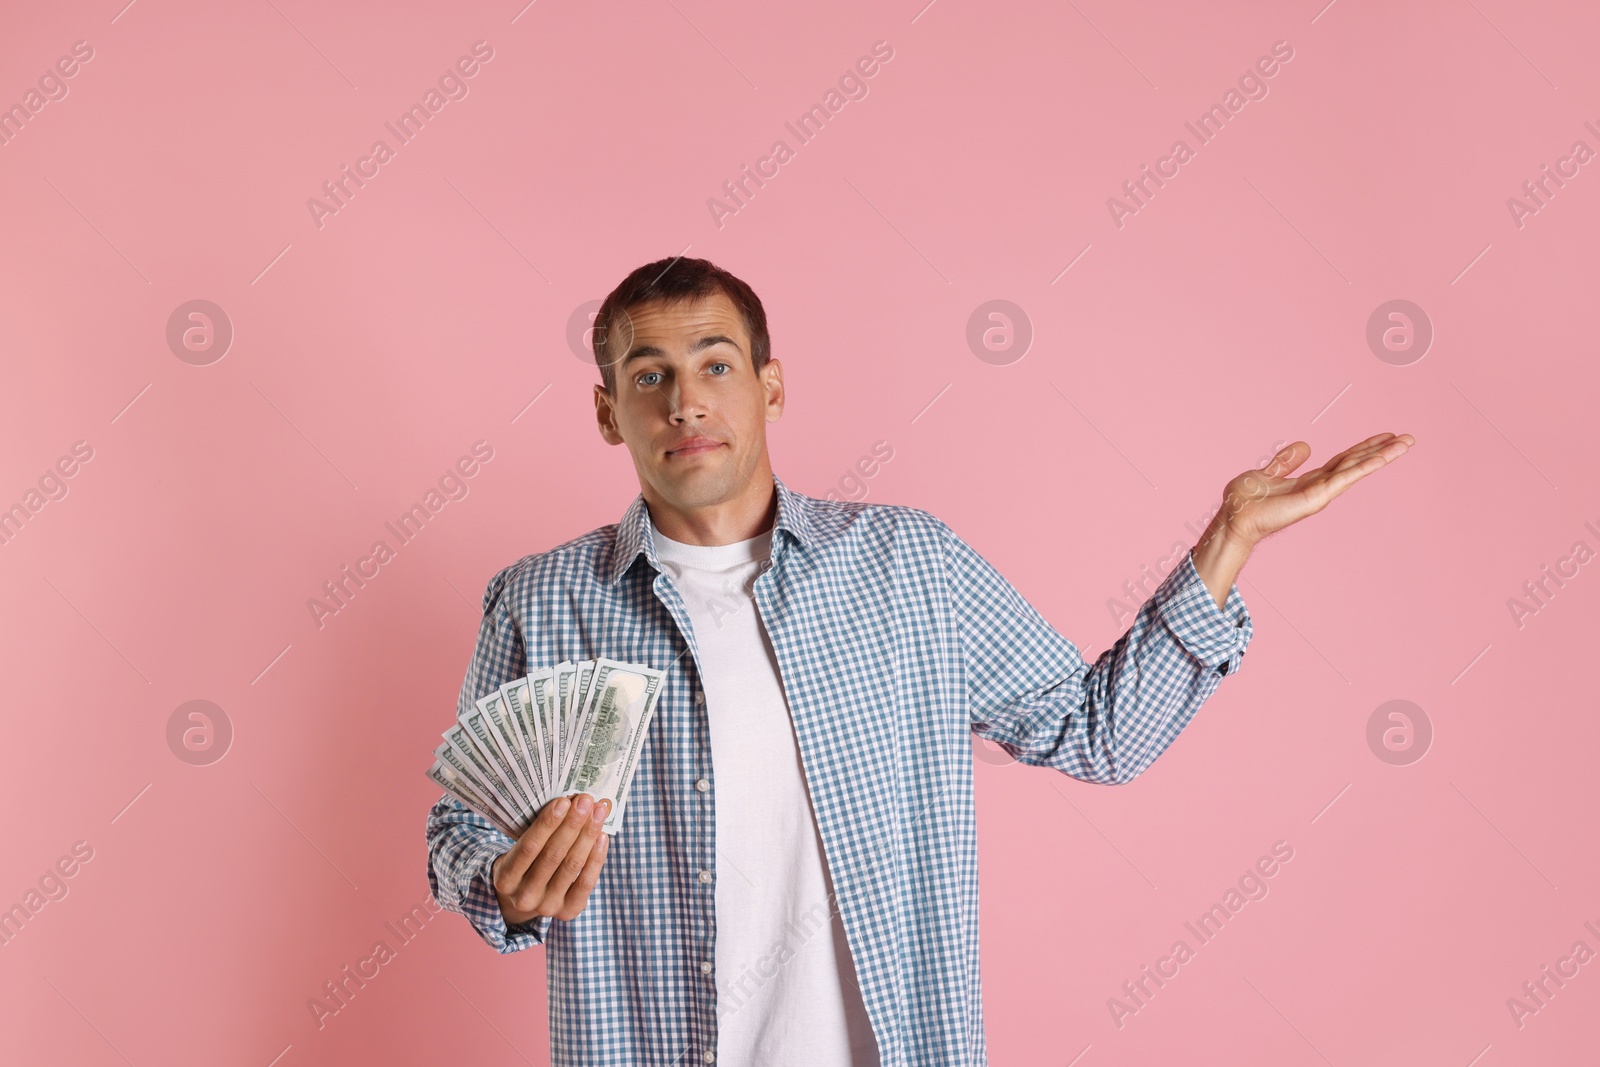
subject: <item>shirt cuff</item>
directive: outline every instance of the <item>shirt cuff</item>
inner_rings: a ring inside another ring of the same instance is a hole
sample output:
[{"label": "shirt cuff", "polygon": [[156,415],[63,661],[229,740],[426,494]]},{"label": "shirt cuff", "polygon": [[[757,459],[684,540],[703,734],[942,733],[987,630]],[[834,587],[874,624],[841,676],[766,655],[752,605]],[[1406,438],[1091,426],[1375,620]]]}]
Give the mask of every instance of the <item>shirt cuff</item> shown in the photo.
[{"label": "shirt cuff", "polygon": [[1220,608],[1195,567],[1191,548],[1177,568],[1170,573],[1153,596],[1163,623],[1188,653],[1205,666],[1224,676],[1236,672],[1253,633],[1253,621],[1236,584],[1231,586],[1224,605]]}]

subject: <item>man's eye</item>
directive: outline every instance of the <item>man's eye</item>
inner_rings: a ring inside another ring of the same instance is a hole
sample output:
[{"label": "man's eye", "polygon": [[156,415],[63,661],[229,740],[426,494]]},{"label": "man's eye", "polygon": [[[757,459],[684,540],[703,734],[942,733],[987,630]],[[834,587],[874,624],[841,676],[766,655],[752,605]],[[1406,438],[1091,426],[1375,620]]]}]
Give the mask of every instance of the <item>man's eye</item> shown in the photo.
[{"label": "man's eye", "polygon": [[[722,367],[726,368],[731,371],[731,365],[725,362],[720,362],[713,364],[713,367]],[[726,376],[724,375],[717,375],[720,376]]]},{"label": "man's eye", "polygon": [[659,372],[646,372],[638,377],[638,383],[647,386],[657,384],[656,382],[646,380],[655,375],[659,375]]}]

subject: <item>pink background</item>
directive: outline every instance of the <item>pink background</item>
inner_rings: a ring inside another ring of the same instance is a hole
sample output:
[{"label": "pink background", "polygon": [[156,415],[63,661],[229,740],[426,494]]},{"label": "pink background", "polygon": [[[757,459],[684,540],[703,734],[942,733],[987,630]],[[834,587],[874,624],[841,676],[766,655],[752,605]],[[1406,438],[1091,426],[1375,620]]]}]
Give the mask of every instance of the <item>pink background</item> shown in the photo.
[{"label": "pink background", "polygon": [[[470,659],[483,584],[500,566],[618,518],[638,489],[631,462],[594,432],[588,365],[566,343],[569,320],[642,262],[687,251],[735,271],[764,297],[790,397],[770,440],[777,473],[798,490],[930,508],[978,548],[1091,657],[1122,632],[1106,602],[1202,527],[1228,479],[1295,438],[1328,455],[1382,430],[1415,434],[1413,453],[1257,550],[1239,584],[1257,627],[1247,657],[1171,750],[1132,785],[1102,789],[976,749],[987,1032],[994,1063],[1571,1064],[1600,1034],[1600,965],[1592,962],[1519,1028],[1505,1002],[1600,925],[1592,665],[1600,580],[1588,565],[1519,628],[1507,602],[1581,541],[1600,549],[1592,308],[1600,183],[1592,162],[1519,228],[1506,202],[1600,124],[1596,10],[1585,4],[1311,4],[823,5],[492,3],[110,3],[17,6],[0,37],[0,105],[18,101],[80,39],[94,55],[1,151],[0,507],[18,503],[79,440],[94,453],[0,550],[7,761],[0,907],[19,902],[79,840],[94,854],[0,952],[0,1018],[8,1062],[99,1064],[543,1063],[548,1059],[543,950],[495,956],[457,915],[440,914],[320,1030],[306,1004],[426,896],[423,821],[439,791],[422,776]],[[346,607],[317,627],[306,603],[481,439],[494,458]],[[305,205],[478,40],[494,57],[320,229]],[[1157,159],[1278,40],[1294,58],[1136,214],[1114,224],[1106,201]],[[1278,840],[1294,858],[1137,1013],[1116,1024],[1106,1002],[1159,957]],[[976,358],[965,337],[973,310],[998,297],[1022,306],[1035,332],[1026,355],[1002,366]],[[1395,767],[1367,746],[1368,717],[1395,698],[1420,705],[1435,730],[1425,759]],[[235,730],[225,759],[195,767],[168,749],[168,718],[195,698],[218,704]],[[1424,358],[1395,366],[1367,347],[1367,319],[1394,298],[1420,305],[1436,332]],[[195,298],[217,303],[236,333],[220,361],[192,366],[166,343],[168,317]],[[809,145],[784,129],[881,39],[894,54]],[[783,138],[795,156],[720,228],[706,202]],[[848,475],[879,440],[895,453],[870,481]]]}]

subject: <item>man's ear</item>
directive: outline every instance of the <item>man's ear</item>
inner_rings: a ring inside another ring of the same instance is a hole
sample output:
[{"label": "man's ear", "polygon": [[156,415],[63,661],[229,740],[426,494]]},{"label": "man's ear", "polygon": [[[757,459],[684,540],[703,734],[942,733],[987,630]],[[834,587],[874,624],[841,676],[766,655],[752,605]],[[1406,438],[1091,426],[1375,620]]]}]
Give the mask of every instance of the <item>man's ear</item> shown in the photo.
[{"label": "man's ear", "polygon": [[623,444],[624,441],[617,428],[615,418],[615,411],[611,397],[606,391],[603,384],[598,383],[593,386],[598,428],[602,437],[608,444],[615,445]]},{"label": "man's ear", "polygon": [[771,422],[779,421],[783,410],[785,397],[780,363],[777,359],[769,357],[761,372],[765,395],[766,413],[766,421]]}]

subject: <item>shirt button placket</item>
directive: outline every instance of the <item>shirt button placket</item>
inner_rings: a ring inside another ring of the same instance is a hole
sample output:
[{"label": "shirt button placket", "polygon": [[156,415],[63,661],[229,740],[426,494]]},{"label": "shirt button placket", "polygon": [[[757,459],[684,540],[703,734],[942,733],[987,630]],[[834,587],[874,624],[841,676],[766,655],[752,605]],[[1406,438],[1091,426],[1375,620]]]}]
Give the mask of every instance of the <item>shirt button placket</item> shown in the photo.
[{"label": "shirt button placket", "polygon": [[[697,727],[703,728],[706,699],[703,689],[696,688],[692,699],[696,710]],[[709,977],[714,969],[709,954],[709,943],[706,947],[706,957],[700,962],[700,970],[703,976]],[[701,868],[696,875],[701,885],[711,885],[714,873],[708,868]],[[712,828],[707,820],[702,820],[700,829],[705,841],[707,852],[711,849],[710,835]],[[694,783],[696,790],[703,795],[709,790],[709,779],[700,776]],[[703,906],[709,927],[713,908],[712,894],[707,894]],[[705,1063],[712,1063],[715,1058],[715,1051],[709,1047],[703,1050],[702,1056]],[[714,1035],[714,1022],[707,1023]]]}]

